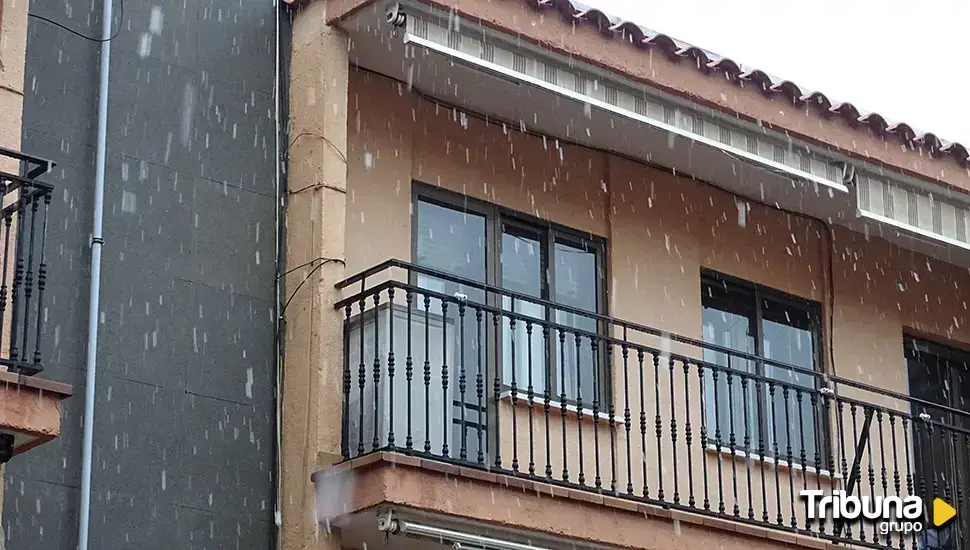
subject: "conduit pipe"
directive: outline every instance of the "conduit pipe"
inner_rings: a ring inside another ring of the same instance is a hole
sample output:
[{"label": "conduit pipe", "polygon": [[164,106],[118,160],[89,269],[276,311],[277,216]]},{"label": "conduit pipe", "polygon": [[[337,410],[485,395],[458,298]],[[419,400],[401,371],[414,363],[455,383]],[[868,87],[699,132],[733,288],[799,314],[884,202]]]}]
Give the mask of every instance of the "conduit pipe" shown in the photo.
[{"label": "conduit pipe", "polygon": [[89,537],[93,443],[93,434],[97,362],[101,258],[104,241],[102,236],[107,122],[112,15],[112,0],[103,0],[101,49],[97,122],[96,169],[94,195],[94,210],[91,237],[90,290],[88,312],[88,333],[86,355],[86,379],[83,424],[82,471],[78,536],[78,550],[87,550]]}]

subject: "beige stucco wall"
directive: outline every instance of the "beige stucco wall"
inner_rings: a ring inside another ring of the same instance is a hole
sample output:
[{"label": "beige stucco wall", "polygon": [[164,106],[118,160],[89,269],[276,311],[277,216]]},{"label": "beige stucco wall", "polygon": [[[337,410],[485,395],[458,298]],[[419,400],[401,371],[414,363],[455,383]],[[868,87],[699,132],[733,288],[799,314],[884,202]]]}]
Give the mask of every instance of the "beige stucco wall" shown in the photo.
[{"label": "beige stucco wall", "polygon": [[[24,81],[24,62],[26,46],[28,0],[0,0],[0,146],[12,149],[19,149],[21,141],[22,116]],[[17,170],[17,163],[0,160],[0,170]],[[0,516],[2,509],[4,486],[3,479],[3,466],[0,464]],[[9,323],[6,318],[2,320],[3,341],[9,341]],[[0,548],[3,547],[3,535],[0,531]]]},{"label": "beige stucco wall", "polygon": [[[824,323],[828,326],[828,264],[830,260],[834,293],[834,367],[826,367],[840,376],[904,393],[908,392],[902,344],[904,332],[920,334],[941,342],[970,344],[965,292],[970,286],[968,271],[888,245],[886,241],[837,228],[831,231],[821,223],[745,201],[745,221],[739,224],[738,198],[711,186],[578,147],[562,145],[562,155],[553,143],[495,124],[490,124],[412,95],[404,85],[353,69],[350,75],[348,128],[347,274],[354,273],[388,258],[410,259],[411,179],[452,190],[609,239],[610,315],[700,339],[700,268],[705,267],[822,303]],[[712,498],[716,498],[716,455],[700,450],[698,427],[701,403],[695,368],[685,378],[678,362],[672,380],[665,359],[660,370],[666,493],[670,499],[673,480],[668,421],[673,410],[683,427],[686,395],[690,395],[694,423],[693,462],[696,488],[700,488],[701,464],[707,464]],[[528,467],[528,409],[522,405],[515,420],[519,429],[520,469]],[[601,470],[606,485],[610,480],[609,422],[599,422]],[[587,418],[583,431],[587,483],[593,483],[593,424]],[[503,464],[511,465],[511,409],[506,402],[502,414]],[[625,425],[615,425],[620,487],[625,488]],[[622,417],[622,366],[616,349],[613,373],[617,414]],[[656,403],[652,392],[647,392],[648,448],[656,449],[654,418]],[[908,410],[903,404],[841,387],[840,393]],[[680,433],[679,455],[682,501],[686,501],[686,449]],[[722,456],[725,502],[731,510],[730,459]],[[631,447],[634,458],[640,455],[638,405],[634,413]],[[561,443],[561,418],[555,410],[550,428],[553,443]],[[539,412],[534,444],[544,450],[544,418]],[[815,476],[794,475],[794,490],[815,485]],[[575,449],[576,418],[571,413],[566,431]],[[561,471],[561,450],[552,445],[553,472]],[[654,456],[648,474],[655,495],[658,475]],[[667,344],[651,336],[630,340],[661,347]],[[638,492],[642,481],[636,458],[632,481]],[[631,397],[637,395],[635,368],[629,383]],[[672,407],[667,389],[672,382],[678,390]],[[888,418],[883,418],[883,435],[890,441]],[[696,355],[696,350],[674,345],[674,350]],[[760,517],[760,495],[754,495],[754,508]],[[740,505],[745,515],[748,502],[742,493]],[[773,519],[776,512],[772,496],[768,508]],[[825,477],[818,482],[823,488],[832,481]],[[742,472],[747,464],[739,459],[737,469]],[[536,467],[544,469],[544,451]],[[753,491],[760,494],[760,477]]]},{"label": "beige stucco wall", "polygon": [[343,278],[346,180],[347,92],[348,51],[346,33],[324,25],[327,2],[312,2],[299,8],[293,21],[290,96],[288,190],[285,251],[287,274],[282,283],[290,302],[285,312],[285,369],[282,379],[282,446],[280,451],[281,547],[288,549],[339,549],[339,539],[317,530],[314,514],[314,497],[309,475],[339,459],[340,447],[340,399],[342,363],[342,319],[332,306],[336,298],[332,282]]}]

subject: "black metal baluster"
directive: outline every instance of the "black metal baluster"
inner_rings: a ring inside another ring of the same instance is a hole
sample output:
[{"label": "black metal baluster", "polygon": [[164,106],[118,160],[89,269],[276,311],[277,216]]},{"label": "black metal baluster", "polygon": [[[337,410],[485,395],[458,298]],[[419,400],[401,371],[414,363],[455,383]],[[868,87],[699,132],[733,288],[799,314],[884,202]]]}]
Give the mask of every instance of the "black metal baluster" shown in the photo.
[{"label": "black metal baluster", "polygon": [[[352,307],[352,304],[346,304],[345,309],[344,347],[343,384],[342,389],[342,418],[341,455],[344,460],[350,459],[349,424],[350,396],[352,382],[349,362]],[[363,410],[363,405],[361,404],[361,410]],[[363,324],[361,320],[361,330]]]},{"label": "black metal baluster", "polygon": [[738,493],[736,440],[733,391],[733,370],[729,368],[726,372],[726,378],[728,398],[729,420],[729,442],[730,458],[732,473],[732,480],[733,500],[732,515],[736,517],[740,517],[739,495]]},{"label": "black metal baluster", "polygon": [[552,355],[550,345],[550,330],[548,325],[543,324],[542,330],[544,346],[543,350],[544,356],[544,363],[545,380],[543,396],[544,404],[545,428],[546,461],[545,470],[545,477],[551,480],[553,475],[551,461],[551,444],[550,421],[552,373],[554,366],[551,362]]},{"label": "black metal baluster", "polygon": [[430,353],[430,296],[426,294],[424,297],[424,311],[425,315],[424,324],[425,337],[424,348],[424,383],[425,405],[424,409],[425,427],[425,432],[424,453],[431,453],[430,426],[430,388],[431,376]]},{"label": "black metal baluster", "polygon": [[[934,498],[938,497],[940,493],[939,491],[938,476],[935,467],[934,460],[929,460],[930,465],[932,484],[932,493],[930,496]],[[932,450],[936,449],[934,442],[934,429],[932,421],[927,413],[927,418],[925,418],[928,436],[928,448]],[[926,503],[933,499],[927,499]]]},{"label": "black metal baluster", "polygon": [[843,484],[847,483],[849,476],[846,456],[846,452],[844,428],[844,402],[840,400],[837,400],[837,418],[840,446],[840,462]]},{"label": "black metal baluster", "polygon": [[780,486],[781,486],[779,473],[781,461],[779,450],[779,444],[777,430],[778,418],[776,409],[775,390],[775,382],[769,381],[768,386],[771,416],[772,444],[773,449],[776,498],[776,522],[779,526],[783,525],[782,505],[780,495]]},{"label": "black metal baluster", "polygon": [[[5,314],[7,302],[7,294],[8,290],[7,277],[9,266],[9,258],[13,255],[10,250],[10,237],[13,213],[9,211],[4,217],[4,241],[2,274],[0,272],[0,320],[6,319]],[[0,329],[0,346],[2,346],[3,340],[3,331]]]},{"label": "black metal baluster", "polygon": [[578,454],[579,468],[578,481],[580,485],[585,485],[583,442],[582,428],[583,412],[583,405],[581,389],[581,337],[578,331],[573,334],[575,338],[576,360],[576,403],[578,431],[577,436],[579,455]]},{"label": "black metal baluster", "polygon": [[[969,472],[963,470],[958,471],[957,488],[957,516],[961,516],[967,509],[967,504],[965,497],[964,488],[966,485]],[[970,449],[970,433],[964,433],[964,449]],[[962,541],[965,546],[970,538],[970,534],[961,528]],[[958,437],[955,431],[953,433],[955,446]]]},{"label": "black metal baluster", "polygon": [[527,391],[528,405],[529,427],[529,466],[528,470],[530,475],[535,476],[534,430],[534,401],[533,370],[532,333],[532,321],[527,319],[526,322],[527,344],[528,381]]},{"label": "black metal baluster", "polygon": [[493,320],[494,344],[494,350],[495,359],[493,367],[494,373],[493,387],[495,408],[495,426],[494,430],[495,454],[494,463],[495,467],[501,469],[502,465],[500,450],[501,433],[498,428],[499,411],[499,407],[501,396],[501,378],[502,370],[501,359],[502,355],[501,350],[500,336],[501,332],[500,313],[499,311],[494,311],[492,316]]},{"label": "black metal baluster", "polygon": [[[703,478],[703,484],[704,494],[703,507],[705,511],[709,511],[710,507],[708,469],[704,455],[708,444],[707,433],[707,418],[705,409],[700,410],[700,418],[701,422],[699,443],[700,447],[701,467]],[[699,362],[697,365],[698,383],[699,392],[703,395],[705,385],[704,374],[704,366]]]},{"label": "black metal baluster", "polygon": [[[827,469],[830,476],[830,481],[834,487],[835,480],[837,474],[835,457],[837,452],[835,441],[829,442],[828,439],[831,434],[830,430],[825,430],[825,454],[827,462]],[[823,400],[824,414],[824,422],[820,421],[820,426],[824,428],[829,426],[830,419],[832,418],[831,413],[831,400],[829,396],[833,393],[829,388],[823,387],[820,391]],[[821,521],[819,530],[820,534],[825,534],[825,521]],[[822,430],[817,430],[816,434],[822,434]],[[816,437],[821,440],[821,435]]]},{"label": "black metal baluster", "polygon": [[[922,437],[920,427],[920,423],[914,418],[913,426],[914,430],[914,444],[915,448],[914,455],[914,462],[919,457],[926,456],[922,451]],[[925,503],[930,501],[930,499],[927,490],[926,480],[927,472],[917,472],[919,479],[919,488],[921,497]]]},{"label": "black metal baluster", "polygon": [[[810,394],[811,413],[813,430],[812,429],[814,444],[814,461],[816,486],[816,490],[821,490],[821,480],[823,468],[821,453],[821,447],[822,431],[820,427],[818,404],[818,394],[813,391]],[[824,533],[824,518],[820,518],[818,534]]]},{"label": "black metal baluster", "polygon": [[460,420],[461,432],[459,458],[463,461],[467,460],[467,435],[466,394],[467,384],[466,361],[465,309],[465,300],[461,299],[458,304],[459,322],[460,356],[459,378],[460,412]]},{"label": "black metal baluster", "polygon": [[668,380],[670,399],[670,423],[673,475],[673,500],[674,504],[680,504],[679,481],[678,472],[677,441],[676,406],[674,384],[675,377],[674,368],[674,360],[672,355],[668,355],[668,360],[669,380]]},{"label": "black metal baluster", "polygon": [[626,329],[624,326],[624,341],[621,346],[621,350],[623,365],[624,395],[624,424],[626,437],[627,485],[626,490],[627,494],[633,495],[634,491],[632,480],[632,464],[631,435],[632,421],[629,400],[629,390],[628,361],[629,351],[626,339]]},{"label": "black metal baluster", "polygon": [[365,328],[365,310],[366,306],[365,297],[361,296],[359,303],[360,320],[359,343],[359,361],[358,374],[359,396],[358,442],[357,455],[360,456],[364,454],[364,427],[365,417],[364,412],[367,407],[365,399],[366,370],[365,359],[365,342],[364,338]]},{"label": "black metal baluster", "polygon": [[[808,474],[807,457],[805,445],[805,423],[804,416],[803,397],[801,389],[796,387],[796,401],[798,410],[799,432],[799,444],[800,448],[799,457],[802,469],[803,485],[803,490],[807,490],[807,480]],[[805,526],[805,531],[812,532],[811,521],[806,515]],[[793,477],[794,468],[790,466],[789,475]]]},{"label": "black metal baluster", "polygon": [[748,405],[749,401],[748,388],[748,377],[743,373],[739,373],[739,377],[741,382],[742,396],[742,403],[744,430],[743,447],[744,445],[748,509],[747,514],[748,519],[754,519],[754,513],[752,493],[751,472],[751,456],[752,452],[751,447],[750,424],[750,413]]},{"label": "black metal baluster", "polygon": [[688,487],[689,493],[688,500],[688,504],[691,508],[695,507],[695,497],[692,458],[692,432],[690,402],[691,398],[689,378],[689,363],[687,359],[682,359],[683,372],[685,377],[684,381],[685,395],[685,445],[688,467]]},{"label": "black metal baluster", "polygon": [[715,433],[716,461],[718,480],[718,493],[719,497],[718,512],[722,515],[725,511],[725,505],[723,491],[723,478],[721,454],[722,446],[720,424],[720,405],[718,381],[719,373],[719,369],[712,368],[712,382],[714,394],[714,407]]},{"label": "black metal baluster", "polygon": [[[953,502],[951,499],[951,493],[950,476],[943,474],[943,500],[947,502]],[[939,430],[940,442],[940,446],[938,447],[941,451],[945,449],[945,444],[946,434],[944,426],[941,425]]]},{"label": "black metal baluster", "polygon": [[[891,443],[893,470],[893,480],[894,494],[901,497],[901,479],[899,473],[898,452],[897,448],[895,415],[891,410],[888,414],[890,426],[891,438]],[[899,548],[902,549],[904,546],[903,536],[901,532],[898,535]],[[891,546],[891,541],[889,545]]]},{"label": "black metal baluster", "polygon": [[389,311],[388,320],[388,346],[389,350],[387,359],[388,373],[389,398],[388,403],[388,418],[389,429],[387,441],[388,448],[393,450],[395,446],[394,421],[394,414],[395,410],[394,401],[394,384],[395,366],[394,343],[394,287],[388,287],[388,307]]},{"label": "black metal baluster", "polygon": [[447,328],[447,301],[441,298],[442,320],[442,365],[441,369],[442,387],[442,434],[443,440],[441,453],[443,457],[449,457],[449,451],[448,436],[451,426],[451,422],[449,422],[449,411],[453,409],[453,401],[449,393],[449,368],[447,364],[447,345],[448,341]]},{"label": "black metal baluster", "polygon": [[[792,435],[790,432],[786,432],[787,453],[786,455],[789,472],[787,477],[789,482],[791,513],[790,522],[792,529],[797,529],[796,499],[794,491],[794,479],[793,470],[794,464],[793,460]],[[785,419],[787,428],[791,426],[790,398],[789,400],[790,390],[787,385],[782,385],[782,392],[785,405]]]},{"label": "black metal baluster", "polygon": [[646,438],[647,427],[645,403],[644,370],[644,353],[643,349],[638,349],[639,379],[640,412],[641,450],[643,493],[644,498],[649,499],[648,477],[647,466],[647,436]]},{"label": "black metal baluster", "polygon": [[413,450],[412,409],[412,391],[413,369],[412,342],[412,316],[413,298],[410,289],[405,290],[407,334],[407,353],[405,365],[405,369],[407,392],[406,400],[407,412],[407,431],[405,447],[407,451]]},{"label": "black metal baluster", "polygon": [[[877,410],[876,414],[876,418],[879,434],[879,445],[881,468],[881,478],[883,493],[884,497],[888,496],[888,483],[885,452],[883,426],[883,414],[881,410]],[[887,533],[886,538],[887,545],[891,546],[890,537]]]},{"label": "black metal baluster", "polygon": [[758,424],[758,444],[759,466],[761,480],[762,498],[762,520],[765,524],[769,522],[769,514],[767,509],[768,499],[767,495],[765,469],[767,461],[765,441],[765,432],[766,425],[763,418],[764,412],[764,407],[763,398],[764,394],[762,381],[755,381],[756,399],[756,413]]},{"label": "black metal baluster", "polygon": [[602,486],[600,471],[599,421],[599,398],[600,388],[598,372],[598,343],[596,337],[590,337],[591,358],[593,378],[593,393],[592,412],[594,443],[594,486],[599,490]]},{"label": "black metal baluster", "polygon": [[[512,470],[513,474],[517,474],[519,469],[518,456],[518,447],[517,418],[518,414],[517,405],[518,400],[516,356],[517,354],[516,341],[515,318],[510,316],[509,320],[510,334],[509,345],[511,349],[510,357],[511,359],[511,400],[512,408],[511,412],[512,430]],[[514,310],[514,298],[512,304]]]},{"label": "black metal baluster", "polygon": [[659,356],[657,352],[653,352],[653,363],[655,374],[655,422],[657,445],[658,483],[658,498],[661,502],[665,500],[663,481],[664,472],[663,465],[662,426],[662,421],[660,411],[660,398],[659,365]]},{"label": "black metal baluster", "polygon": [[[614,396],[611,395],[607,397],[608,401],[608,407],[610,434],[611,479],[611,492],[617,494],[617,478],[616,455],[616,426],[615,417]],[[613,350],[611,342],[607,342],[606,352],[608,369],[602,369],[609,373],[613,373],[613,362],[612,358]],[[609,390],[610,386],[608,383],[605,391]],[[600,370],[597,370],[598,377]]]},{"label": "black metal baluster", "polygon": [[[857,411],[855,403],[850,403],[850,412],[852,423],[852,430],[853,440],[858,442],[857,419]],[[846,478],[846,481],[853,478],[860,480],[859,484],[861,485],[860,461],[861,457],[857,456],[853,463],[852,470],[850,474],[851,478]],[[851,539],[851,522],[844,522],[847,538]],[[860,525],[860,541],[866,541],[866,537],[864,525]],[[856,447],[856,444],[851,447]]]},{"label": "black metal baluster", "polygon": [[[963,469],[957,469],[954,484],[956,489],[955,494],[955,507],[957,511],[957,516],[961,516],[962,512],[967,509],[964,505],[964,496],[963,489],[965,485],[968,472]],[[954,430],[950,430],[951,438],[954,450],[958,450],[958,433]],[[960,527],[960,537],[965,546],[967,542],[967,538],[970,534]],[[964,439],[970,439],[970,434],[964,434]],[[964,450],[970,450],[970,444]]]},{"label": "black metal baluster", "polygon": [[23,244],[25,209],[26,193],[21,192],[16,204],[16,215],[18,222],[16,226],[16,234],[14,247],[15,261],[14,275],[11,296],[10,338],[9,359],[14,362],[19,361],[19,353],[17,342],[19,334],[18,311],[22,306],[19,298],[21,287],[23,283],[24,261],[24,248]]},{"label": "black metal baluster", "polygon": [[31,301],[33,290],[33,267],[34,259],[36,214],[38,207],[38,197],[33,196],[29,199],[30,209],[30,219],[28,245],[24,292],[23,325],[22,343],[21,347],[23,354],[22,360],[27,363],[28,357],[28,340],[30,329],[30,323]]},{"label": "black metal baluster", "polygon": [[373,391],[374,403],[374,407],[372,451],[376,451],[380,446],[379,419],[380,421],[380,386],[381,362],[379,348],[380,339],[379,335],[380,315],[380,293],[378,292],[373,295],[374,307],[374,345],[373,378],[374,386]]},{"label": "black metal baluster", "polygon": [[477,413],[476,433],[477,441],[477,462],[483,465],[485,461],[483,439],[483,425],[486,421],[484,410],[484,375],[482,363],[482,358],[485,351],[483,344],[482,326],[483,314],[480,307],[475,307],[476,327],[476,358],[477,362],[476,383]]},{"label": "black metal baluster", "polygon": [[[36,324],[36,328],[35,347],[33,357],[33,363],[38,371],[40,370],[40,365],[42,357],[41,346],[42,329],[44,317],[43,313],[44,295],[45,291],[47,274],[46,251],[46,244],[48,225],[48,216],[51,199],[51,194],[48,190],[44,195],[44,210],[42,226],[40,259],[38,273],[38,297],[37,301],[38,307],[38,316]],[[2,311],[0,311],[0,319],[2,319]]]},{"label": "black metal baluster", "polygon": [[560,389],[560,401],[562,424],[562,459],[563,463],[562,480],[568,483],[569,479],[567,464],[567,406],[566,379],[565,342],[566,337],[564,329],[558,329],[560,349],[560,377],[559,381]]},{"label": "black metal baluster", "polygon": [[[872,447],[872,438],[871,436],[866,439],[866,449],[868,468],[868,477],[870,489],[870,495],[875,496],[875,471],[873,466]],[[873,544],[878,544],[878,532],[874,524],[872,531],[873,539]],[[864,408],[864,414],[869,417],[873,413],[872,409]],[[860,527],[860,531],[864,529],[864,527]]]},{"label": "black metal baluster", "polygon": [[[910,449],[908,420],[906,416],[901,416],[901,422],[904,442],[903,446],[904,450],[906,473],[906,478],[907,496],[914,496],[915,489],[910,460]],[[918,549],[917,539],[917,535],[914,531],[912,534],[911,546],[912,550]],[[915,433],[914,435],[914,446],[915,444]],[[915,420],[914,427],[915,429]]]}]

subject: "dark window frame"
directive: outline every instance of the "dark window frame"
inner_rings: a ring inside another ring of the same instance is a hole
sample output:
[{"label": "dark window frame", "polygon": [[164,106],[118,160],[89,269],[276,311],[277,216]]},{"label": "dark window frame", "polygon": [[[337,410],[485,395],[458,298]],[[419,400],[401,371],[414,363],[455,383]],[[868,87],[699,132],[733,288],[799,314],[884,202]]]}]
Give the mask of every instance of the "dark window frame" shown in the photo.
[{"label": "dark window frame", "polygon": [[[597,311],[591,313],[604,317],[608,316],[609,295],[607,266],[608,242],[605,238],[499,205],[412,179],[411,208],[411,258],[417,258],[419,220],[418,203],[422,201],[485,218],[485,237],[486,263],[485,284],[503,289],[501,268],[502,237],[506,223],[516,228],[534,232],[541,236],[540,245],[544,248],[541,256],[542,276],[540,298],[555,304],[555,244],[560,243],[577,248],[583,248],[594,252],[597,270],[595,291]],[[607,407],[612,401],[612,365],[608,364],[607,355],[601,345],[598,353],[596,374],[598,378],[600,406]],[[552,400],[559,401],[557,393],[559,372],[558,365],[558,346],[551,340],[544,362]],[[501,349],[495,351],[491,323],[486,323],[488,357],[501,357]],[[501,297],[495,293],[486,292],[486,305],[501,307]],[[608,337],[608,323],[598,319],[596,333],[602,337]],[[526,387],[523,381],[517,381],[518,394],[524,397]],[[555,322],[552,309],[546,307],[546,322]],[[502,390],[510,389],[512,381],[502,378]],[[584,399],[584,408],[588,408],[593,399]],[[416,274],[412,274],[409,284],[416,284]],[[575,405],[571,397],[566,404]]]},{"label": "dark window frame", "polygon": [[[810,327],[813,338],[813,371],[823,376],[826,372],[824,346],[831,345],[824,339],[821,320],[822,307],[819,302],[803,298],[771,287],[719,272],[709,268],[700,268],[702,310],[705,297],[705,289],[707,285],[714,285],[749,293],[753,304],[745,304],[745,309],[750,311],[754,325],[754,351],[750,354],[763,359],[755,364],[755,375],[766,378],[765,365],[772,362],[764,357],[764,326],[763,301],[768,300],[803,310],[809,315]],[[819,452],[823,459],[830,454],[830,420],[824,411],[820,396],[813,423],[818,428],[815,435],[819,443]],[[762,433],[770,435],[770,425],[765,413],[758,426]],[[708,413],[706,398],[706,391],[702,390],[702,403],[706,422]],[[770,406],[770,397],[766,392],[762,392],[763,408]],[[819,377],[813,377],[815,391],[820,390]],[[738,450],[756,452],[757,448],[743,449],[743,445],[735,445]],[[811,468],[815,467],[814,458],[806,463]],[[770,444],[764,453],[771,457]],[[800,461],[793,456],[793,462],[800,466]],[[823,463],[822,470],[828,467]],[[726,403],[719,403],[723,408]]]},{"label": "dark window frame", "polygon": [[[910,361],[922,363],[920,355],[924,354],[949,363],[962,363],[970,368],[970,351],[951,345],[943,344],[921,336],[904,332],[903,336],[904,356],[906,363],[907,385],[907,395],[932,403],[932,400],[919,396],[913,396],[913,374]],[[933,418],[934,421],[959,429],[970,429],[970,421],[965,417],[959,417],[953,410],[970,412],[970,405],[958,403],[959,396],[955,389],[962,386],[957,381],[958,370],[954,365],[939,366],[945,370],[944,384],[951,390],[944,403],[936,403],[935,412],[942,413],[945,419]],[[951,490],[956,491],[958,484],[966,483],[968,473],[961,474],[960,470],[970,463],[970,450],[958,443],[954,445],[952,439],[943,442],[944,449],[935,449],[929,454],[948,456],[947,470],[942,477],[952,479],[954,484]],[[920,402],[912,402],[909,411],[913,417],[913,427],[912,444],[914,448],[913,467],[917,476],[922,475],[919,471],[919,461],[927,459],[921,447],[926,444],[921,438],[926,437],[926,432],[917,430],[917,419],[921,413],[928,412],[928,406]],[[942,528],[955,525],[955,531],[951,531],[956,538],[952,543],[965,542],[970,535],[970,519],[959,516]],[[936,496],[943,498],[944,489],[940,487],[938,495],[933,495],[932,487],[927,483],[924,493],[919,483],[914,482],[914,493],[929,498]],[[928,474],[932,481],[937,475],[935,468],[937,464],[931,459],[929,464],[922,464],[923,476]]]}]

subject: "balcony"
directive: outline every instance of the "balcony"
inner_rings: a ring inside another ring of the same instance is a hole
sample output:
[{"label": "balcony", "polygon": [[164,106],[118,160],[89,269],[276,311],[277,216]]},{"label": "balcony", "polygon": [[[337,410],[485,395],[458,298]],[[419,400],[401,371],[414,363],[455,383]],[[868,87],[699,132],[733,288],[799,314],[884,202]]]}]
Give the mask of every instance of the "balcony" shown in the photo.
[{"label": "balcony", "polygon": [[47,280],[46,243],[49,211],[53,186],[37,180],[39,176],[47,173],[55,166],[52,162],[0,148],[0,159],[9,164],[19,164],[16,174],[0,170],[0,184],[3,190],[1,239],[3,243],[2,276],[0,283],[0,315],[4,319],[3,331],[0,335],[0,365],[12,372],[33,375],[43,371],[41,344],[44,296]]},{"label": "balcony", "polygon": [[44,302],[48,271],[46,239],[53,186],[36,179],[53,169],[53,162],[0,148],[0,187],[2,191],[2,225],[0,229],[3,251],[0,260],[2,271],[0,279],[0,317],[2,324],[0,335],[0,463],[58,436],[60,431],[60,401],[72,394],[71,385],[42,379],[37,375],[43,371],[42,338],[46,312]]},{"label": "balcony", "polygon": [[[961,512],[967,509],[967,450],[970,446],[970,413],[869,385],[601,315],[593,314],[393,259],[345,280],[337,287],[354,293],[334,305],[345,317],[342,425],[342,459],[346,461],[388,452],[497,475],[686,513],[685,517],[725,519],[740,530],[751,527],[873,548],[964,548],[970,531]],[[880,532],[876,524],[811,518],[799,490],[841,491],[860,497],[920,496],[928,504],[938,496],[958,509],[956,521],[919,533]]]}]

